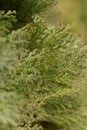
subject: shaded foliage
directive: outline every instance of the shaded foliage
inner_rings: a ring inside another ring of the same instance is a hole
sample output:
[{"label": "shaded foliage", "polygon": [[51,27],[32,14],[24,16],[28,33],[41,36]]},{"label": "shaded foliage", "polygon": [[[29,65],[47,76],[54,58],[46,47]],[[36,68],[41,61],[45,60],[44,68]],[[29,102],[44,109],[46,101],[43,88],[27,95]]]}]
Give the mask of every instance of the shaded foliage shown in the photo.
[{"label": "shaded foliage", "polygon": [[7,12],[9,10],[16,10],[17,12],[17,17],[20,21],[25,22],[30,20],[31,22],[31,16],[35,15],[42,12],[42,11],[46,11],[47,7],[53,3],[55,1],[53,0],[47,0],[49,1],[45,0],[31,0],[33,1],[29,0],[9,0],[11,1],[7,0],[1,0],[0,5],[0,10],[5,10]]}]

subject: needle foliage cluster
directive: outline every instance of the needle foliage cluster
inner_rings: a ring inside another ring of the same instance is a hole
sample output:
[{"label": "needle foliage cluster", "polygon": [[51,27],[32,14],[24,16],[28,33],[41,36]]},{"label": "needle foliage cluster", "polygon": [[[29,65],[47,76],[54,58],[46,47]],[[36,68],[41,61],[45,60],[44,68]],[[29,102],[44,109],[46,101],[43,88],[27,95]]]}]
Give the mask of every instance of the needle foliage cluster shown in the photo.
[{"label": "needle foliage cluster", "polygon": [[[18,23],[16,19],[16,15],[15,11],[9,11],[5,14],[2,10],[0,13],[0,24],[3,26],[0,26],[0,53],[1,51],[0,60],[0,120],[0,130],[76,130],[86,130],[87,126],[87,102],[83,100],[86,98],[87,91],[86,74],[86,64],[87,48],[81,37],[73,35],[69,30],[69,26],[64,27],[59,21],[57,25],[50,25],[48,21],[39,15],[37,14],[42,13],[42,11],[46,9],[48,5],[50,5],[51,0],[46,1],[44,0],[38,0],[34,1],[28,0],[28,2],[31,2],[31,8],[30,7],[32,21],[28,21],[27,24],[17,29],[17,25],[15,29],[15,24],[21,24],[20,22]],[[25,12],[29,13],[29,10],[25,10],[24,15],[26,16]],[[23,4],[23,7],[27,5],[25,4]],[[22,18],[22,14],[19,16]],[[20,9],[22,12],[22,7]],[[24,2],[26,4],[26,0]],[[30,4],[28,3],[28,7]]]}]

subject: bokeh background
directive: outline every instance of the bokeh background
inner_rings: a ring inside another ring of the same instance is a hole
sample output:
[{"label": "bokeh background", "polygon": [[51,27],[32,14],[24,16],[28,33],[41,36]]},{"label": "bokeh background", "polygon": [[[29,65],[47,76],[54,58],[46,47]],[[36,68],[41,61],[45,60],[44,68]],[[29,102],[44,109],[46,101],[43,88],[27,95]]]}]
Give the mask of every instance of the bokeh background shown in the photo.
[{"label": "bokeh background", "polygon": [[71,24],[72,26],[72,31],[76,32],[76,33],[81,35],[86,38],[87,36],[87,0],[66,0],[68,1],[64,0],[58,0],[58,4],[57,2],[56,6],[52,7],[49,12],[49,16],[48,16],[50,21],[52,24],[56,24],[58,22],[56,21],[61,21],[62,23],[66,25],[67,24]]}]

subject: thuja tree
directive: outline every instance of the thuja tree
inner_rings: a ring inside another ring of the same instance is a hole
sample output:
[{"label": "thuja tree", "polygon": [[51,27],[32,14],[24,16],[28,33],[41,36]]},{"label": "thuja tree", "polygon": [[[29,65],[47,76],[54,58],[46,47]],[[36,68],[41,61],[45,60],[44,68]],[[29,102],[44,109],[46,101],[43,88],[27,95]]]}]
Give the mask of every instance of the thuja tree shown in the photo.
[{"label": "thuja tree", "polygon": [[[9,80],[10,81],[9,86],[7,89],[9,91],[15,91],[19,93],[20,95],[23,94],[26,98],[26,104],[23,110],[24,110],[25,114],[26,115],[24,119],[22,119],[22,123],[21,127],[28,128],[34,130],[39,129],[37,130],[44,129],[56,129],[54,130],[63,129],[72,129],[74,130],[75,128],[80,129],[85,129],[84,124],[83,126],[84,118],[83,120],[81,113],[80,115],[81,108],[83,111],[83,109],[80,104],[82,103],[86,94],[86,90],[85,75],[83,70],[86,68],[86,47],[80,37],[76,37],[74,36],[68,31],[69,27],[65,27],[61,24],[59,22],[57,26],[52,26],[47,23],[45,23],[46,21],[41,18],[37,16],[36,16],[31,24],[28,24],[22,28],[18,30],[13,32],[9,36],[9,42],[10,44],[14,44],[17,51],[16,54],[18,58],[19,62],[19,64],[15,72],[11,77]],[[87,116],[86,113],[85,116]],[[84,80],[83,78],[84,75]],[[86,103],[85,106],[87,105]]]},{"label": "thuja tree", "polygon": [[[86,76],[84,72],[86,72],[86,46],[80,37],[72,35],[69,30],[69,26],[65,27],[59,23],[55,26],[49,25],[47,21],[37,15],[32,17],[32,22],[17,30],[12,31],[12,23],[10,20],[15,16],[6,14],[0,15],[3,17],[7,16],[8,19],[4,18],[3,25],[5,29],[10,31],[3,34],[0,39],[5,38],[4,43],[10,47],[6,50],[10,50],[12,52],[9,58],[9,65],[14,69],[7,69],[5,73],[5,69],[1,72],[6,74],[7,80],[2,84],[0,84],[0,94],[1,98],[0,105],[0,129],[9,130],[9,129],[14,130],[12,129],[25,130],[60,130],[58,129],[73,130],[77,129],[80,130],[86,130],[87,126],[87,102],[83,100],[86,98],[87,90],[85,79]],[[6,60],[4,66],[10,67],[6,63],[8,62]],[[14,63],[11,58],[12,57],[15,57]],[[9,22],[8,26],[5,25]],[[1,18],[1,22],[3,21]]]}]

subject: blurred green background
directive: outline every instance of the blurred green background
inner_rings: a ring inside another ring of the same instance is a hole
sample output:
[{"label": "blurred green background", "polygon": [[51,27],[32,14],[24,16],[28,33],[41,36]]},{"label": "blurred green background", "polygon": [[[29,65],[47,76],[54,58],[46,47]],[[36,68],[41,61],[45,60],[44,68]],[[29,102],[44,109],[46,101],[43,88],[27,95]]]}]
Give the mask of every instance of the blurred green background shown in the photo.
[{"label": "blurred green background", "polygon": [[51,7],[50,11],[49,12],[49,19],[52,24],[57,23],[55,22],[60,21],[65,24],[71,24],[72,26],[72,31],[76,32],[76,33],[80,34],[84,37],[86,38],[87,34],[87,0],[66,0],[68,1],[62,0],[58,0],[58,4],[57,2],[56,6]]}]

